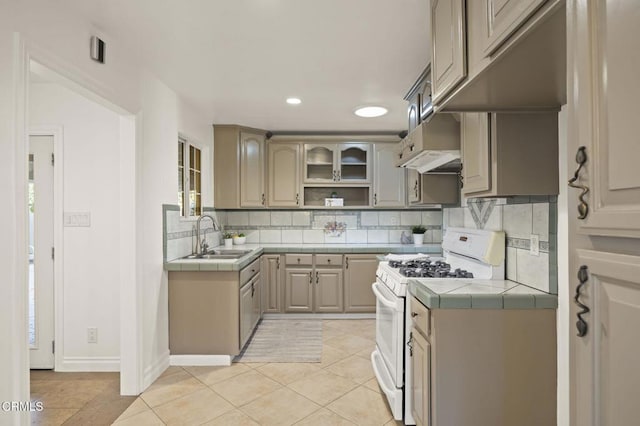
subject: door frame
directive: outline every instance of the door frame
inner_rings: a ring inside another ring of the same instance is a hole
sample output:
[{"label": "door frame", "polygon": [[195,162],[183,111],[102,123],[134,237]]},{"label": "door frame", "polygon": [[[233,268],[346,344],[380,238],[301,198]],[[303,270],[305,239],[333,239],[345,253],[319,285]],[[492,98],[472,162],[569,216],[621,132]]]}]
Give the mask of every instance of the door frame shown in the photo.
[{"label": "door frame", "polygon": [[49,125],[38,125],[29,127],[28,136],[53,136],[53,142],[54,165],[53,176],[53,230],[55,254],[53,261],[53,288],[54,298],[53,302],[54,324],[54,339],[55,343],[54,360],[54,371],[63,370],[63,358],[57,355],[64,352],[63,347],[64,342],[63,311],[63,305],[64,301],[63,292],[64,273],[63,268],[64,263],[63,226],[63,179],[64,175],[63,154],[63,126]]},{"label": "door frame", "polygon": [[[120,225],[119,233],[121,240],[120,246],[126,249],[120,255],[120,394],[125,395],[139,395],[143,388],[142,307],[142,268],[137,261],[140,217],[136,212],[140,190],[140,178],[137,172],[141,154],[138,146],[142,136],[141,125],[143,112],[135,112],[113,99],[115,92],[94,77],[82,71],[71,63],[54,55],[47,49],[37,45],[18,32],[13,35],[13,115],[14,153],[16,190],[15,195],[16,238],[14,242],[16,267],[12,288],[13,303],[12,321],[15,331],[8,342],[14,350],[13,367],[14,375],[10,378],[12,393],[19,399],[27,402],[30,398],[30,380],[28,330],[28,228],[26,211],[27,201],[29,116],[28,100],[31,66],[33,62],[53,72],[66,87],[116,112],[120,117],[120,152],[127,156],[120,169],[121,187],[119,216],[130,221]],[[15,416],[28,422],[29,412],[20,412]],[[62,344],[63,335],[56,330],[55,337]],[[56,328],[62,327],[62,319],[56,317]],[[58,286],[63,282],[59,273],[55,278]],[[63,357],[55,356],[56,368]],[[135,184],[124,187],[122,182],[135,182]],[[61,160],[64,156],[60,153],[57,158]],[[56,241],[57,247],[61,247],[60,241]],[[64,313],[58,310],[61,317]]]}]

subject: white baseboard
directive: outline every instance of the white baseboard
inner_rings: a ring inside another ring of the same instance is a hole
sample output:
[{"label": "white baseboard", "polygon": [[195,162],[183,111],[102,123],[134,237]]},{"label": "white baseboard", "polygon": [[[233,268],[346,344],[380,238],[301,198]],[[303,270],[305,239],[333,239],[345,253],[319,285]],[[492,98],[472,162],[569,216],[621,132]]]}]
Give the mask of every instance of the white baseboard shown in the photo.
[{"label": "white baseboard", "polygon": [[63,357],[62,364],[55,371],[64,372],[120,372],[120,357]]},{"label": "white baseboard", "polygon": [[170,365],[169,360],[169,350],[168,350],[157,358],[155,362],[149,366],[144,370],[143,385],[143,389],[141,389],[141,392],[147,389]]},{"label": "white baseboard", "polygon": [[279,313],[266,313],[262,315],[264,319],[375,319],[375,313],[287,313],[283,314]]},{"label": "white baseboard", "polygon": [[231,365],[232,357],[229,355],[170,355],[170,366],[227,366]]}]

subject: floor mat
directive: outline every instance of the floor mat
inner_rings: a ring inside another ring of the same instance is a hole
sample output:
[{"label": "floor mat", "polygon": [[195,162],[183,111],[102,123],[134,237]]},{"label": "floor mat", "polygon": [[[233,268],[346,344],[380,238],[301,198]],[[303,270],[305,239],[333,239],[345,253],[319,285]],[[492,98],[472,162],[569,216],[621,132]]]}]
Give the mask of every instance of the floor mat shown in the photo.
[{"label": "floor mat", "polygon": [[318,319],[263,319],[245,349],[233,360],[236,362],[320,362],[322,354],[322,321]]}]

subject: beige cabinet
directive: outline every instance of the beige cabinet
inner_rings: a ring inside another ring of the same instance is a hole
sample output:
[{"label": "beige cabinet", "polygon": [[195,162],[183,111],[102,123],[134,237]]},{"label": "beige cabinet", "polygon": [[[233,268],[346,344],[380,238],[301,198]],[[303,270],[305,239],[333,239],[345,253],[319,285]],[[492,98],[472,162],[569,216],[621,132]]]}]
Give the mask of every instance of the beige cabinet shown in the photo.
[{"label": "beige cabinet", "polygon": [[170,271],[168,279],[169,331],[169,348],[172,355],[238,355],[250,336],[261,317],[261,283],[259,262],[255,261],[240,272],[234,271]]},{"label": "beige cabinet", "polygon": [[432,57],[431,69],[432,75],[432,99],[436,104],[457,86],[467,75],[466,62],[466,41],[465,0],[431,0],[431,23]]},{"label": "beige cabinet", "polygon": [[285,272],[285,312],[302,313],[313,311],[313,268],[297,268],[286,267]]},{"label": "beige cabinet", "polygon": [[240,344],[243,348],[261,317],[262,313],[261,306],[261,283],[260,274],[257,274],[240,289]]},{"label": "beige cabinet", "polygon": [[464,113],[462,121],[462,143],[463,183],[462,194],[468,197],[488,197],[526,195],[550,195],[558,193],[558,121],[556,112],[541,112],[539,113]]},{"label": "beige cabinet", "polygon": [[556,311],[552,309],[427,309],[415,297],[410,297],[409,312],[413,329],[406,349],[410,351],[412,371],[407,385],[412,391],[409,401],[413,404],[412,411],[418,424],[469,426],[485,425],[498,426],[535,426],[556,424]]},{"label": "beige cabinet", "polygon": [[460,190],[459,183],[460,179],[458,173],[434,173],[420,174],[414,169],[408,169],[408,179],[407,188],[409,205],[413,206],[437,204],[458,204]]},{"label": "beige cabinet", "polygon": [[262,308],[264,313],[283,313],[282,304],[283,290],[281,262],[281,255],[262,255],[262,262],[261,270],[262,282],[262,295],[263,301]]},{"label": "beige cabinet", "polygon": [[266,206],[265,179],[265,155],[264,151],[265,139],[265,132],[255,129],[251,129],[233,125],[214,125],[214,204],[216,208],[257,208]]},{"label": "beige cabinet", "polygon": [[[635,367],[640,349],[637,336],[640,318],[640,174],[637,161],[640,156],[640,145],[637,141],[640,87],[637,83],[640,64],[636,42],[640,33],[639,19],[640,2],[587,2],[567,0],[567,66],[570,71],[568,82],[568,129],[567,179],[577,175],[576,188],[569,189],[569,278],[572,299],[575,295],[584,307],[571,303],[570,375],[571,422],[572,426],[623,425],[636,424],[640,375]],[[580,334],[577,325],[580,321],[578,313],[586,325]]]},{"label": "beige cabinet", "polygon": [[430,344],[414,326],[410,333],[412,345],[411,350],[411,357],[412,379],[411,390],[412,414],[417,426],[430,425],[430,377],[430,357],[431,353]]},{"label": "beige cabinet", "polygon": [[464,195],[487,191],[491,190],[491,170],[489,134],[489,114],[485,113],[463,113],[461,119],[461,131],[462,145],[463,167],[462,173],[463,177],[463,186],[462,191]]},{"label": "beige cabinet", "polygon": [[301,160],[300,155],[301,145],[298,143],[268,142],[268,163],[267,167],[268,171],[268,203],[269,207],[296,207],[300,206],[300,168]]},{"label": "beige cabinet", "polygon": [[371,165],[371,143],[305,143],[304,148],[304,183],[339,183],[343,184],[366,183],[370,182]]},{"label": "beige cabinet", "polygon": [[[640,323],[640,256],[625,255],[598,251],[577,249],[577,265],[585,268],[584,284],[580,285],[580,278],[575,279],[575,293],[588,310],[578,316],[583,310],[575,305],[571,316],[575,369],[573,376],[575,411],[571,415],[575,425],[595,426],[600,425],[628,425],[637,423],[637,389],[640,384],[640,371],[632,366],[637,362],[640,346],[637,336]],[[584,320],[586,335],[576,336],[575,320],[579,321]]]},{"label": "beige cabinet", "polygon": [[285,273],[285,312],[344,312],[342,261],[342,255],[330,254],[325,255],[321,254],[314,255],[300,254],[286,254],[285,259],[286,266]]},{"label": "beige cabinet", "polygon": [[374,159],[373,194],[373,207],[405,207],[406,172],[403,168],[395,167],[395,160],[397,155],[398,143],[375,143],[373,154]]},{"label": "beige cabinet", "polygon": [[313,300],[314,312],[323,313],[331,313],[343,312],[344,308],[343,301],[343,288],[342,269],[333,267],[316,267],[314,273],[315,279]]},{"label": "beige cabinet", "polygon": [[376,272],[379,262],[376,255],[356,254],[344,255],[344,290],[345,312],[373,313],[376,309],[376,300],[371,287],[372,283],[376,281]]},{"label": "beige cabinet", "polygon": [[241,207],[266,207],[266,199],[264,179],[265,173],[264,148],[265,140],[264,135],[253,133],[241,132],[240,136],[241,144],[241,162],[240,166],[241,180],[240,184],[241,196]]},{"label": "beige cabinet", "polygon": [[484,42],[484,52],[487,56],[491,54],[506,41],[511,34],[528,18],[547,0],[484,0],[486,13],[486,20],[487,36]]},{"label": "beige cabinet", "polygon": [[[433,0],[432,5],[432,50],[434,54],[432,65],[434,102],[435,109],[440,112],[481,111],[552,110],[566,103],[566,19],[565,0],[453,0],[449,1]],[[467,75],[460,79],[463,69]]]}]

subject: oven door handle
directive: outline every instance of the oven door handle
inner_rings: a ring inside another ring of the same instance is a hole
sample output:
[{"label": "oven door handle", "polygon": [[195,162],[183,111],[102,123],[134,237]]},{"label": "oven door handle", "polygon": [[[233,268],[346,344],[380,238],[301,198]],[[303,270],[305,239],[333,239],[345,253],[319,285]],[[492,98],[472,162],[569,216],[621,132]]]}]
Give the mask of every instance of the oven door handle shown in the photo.
[{"label": "oven door handle", "polygon": [[384,296],[378,289],[378,284],[373,282],[372,287],[373,292],[378,300],[385,306],[396,311],[398,310],[397,303],[384,297]]}]

